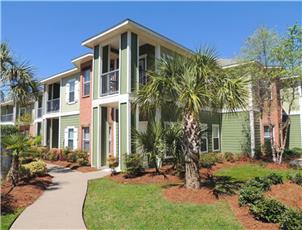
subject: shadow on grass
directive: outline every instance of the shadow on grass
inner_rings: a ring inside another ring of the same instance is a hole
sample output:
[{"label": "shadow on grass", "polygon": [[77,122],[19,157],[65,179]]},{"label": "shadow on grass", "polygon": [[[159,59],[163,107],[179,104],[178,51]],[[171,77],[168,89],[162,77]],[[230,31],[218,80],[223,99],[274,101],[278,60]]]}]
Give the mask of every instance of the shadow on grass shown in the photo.
[{"label": "shadow on grass", "polygon": [[201,181],[201,185],[210,189],[213,191],[213,195],[217,198],[222,195],[232,195],[237,193],[237,192],[241,187],[244,183],[243,181],[237,180],[229,176],[215,176],[210,174],[209,173],[205,179]]}]

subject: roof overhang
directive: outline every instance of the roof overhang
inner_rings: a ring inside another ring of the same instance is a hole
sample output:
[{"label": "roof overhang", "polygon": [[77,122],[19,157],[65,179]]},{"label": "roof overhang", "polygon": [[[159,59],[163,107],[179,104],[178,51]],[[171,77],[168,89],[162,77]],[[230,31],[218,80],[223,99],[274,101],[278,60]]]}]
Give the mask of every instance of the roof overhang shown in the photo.
[{"label": "roof overhang", "polygon": [[74,68],[69,70],[68,70],[57,74],[49,77],[41,81],[41,83],[46,84],[44,83],[49,84],[54,83],[58,81],[63,77],[65,77],[70,76],[79,72],[79,69],[78,68]]},{"label": "roof overhang", "polygon": [[168,48],[172,48],[175,51],[179,53],[184,54],[188,56],[193,54],[193,51],[183,46],[164,36],[148,28],[129,19],[127,19],[122,22],[96,35],[90,38],[89,38],[82,42],[82,45],[88,47],[88,48],[92,48],[97,45],[103,42],[104,41],[111,39],[111,38],[127,31],[130,31],[138,34],[148,38],[149,39],[153,40],[160,45],[162,45]]},{"label": "roof overhang", "polygon": [[80,65],[84,63],[92,60],[93,59],[93,55],[90,53],[86,54],[85,54],[78,57],[72,60],[72,63],[78,68],[80,68]]}]

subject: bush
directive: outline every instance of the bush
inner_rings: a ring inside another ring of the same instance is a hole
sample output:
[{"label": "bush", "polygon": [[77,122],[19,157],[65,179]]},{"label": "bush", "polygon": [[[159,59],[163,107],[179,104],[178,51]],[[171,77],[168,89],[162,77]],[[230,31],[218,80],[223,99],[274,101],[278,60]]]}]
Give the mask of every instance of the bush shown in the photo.
[{"label": "bush", "polygon": [[302,186],[302,174],[300,170],[299,172],[292,174],[288,175],[288,179],[294,183],[295,183]]},{"label": "bush", "polygon": [[78,158],[76,162],[81,166],[87,166],[88,164],[89,163],[87,159],[82,158]]},{"label": "bush", "polygon": [[258,188],[263,191],[268,191],[270,188],[272,184],[272,182],[266,177],[255,177],[255,178],[250,180],[245,184],[248,186],[250,186]]},{"label": "bush", "polygon": [[43,161],[39,160],[38,161],[34,161],[30,163],[21,165],[20,170],[20,174],[25,177],[32,177],[45,175],[47,171],[47,169],[46,165]]},{"label": "bush", "polygon": [[109,156],[107,160],[109,168],[112,169],[116,168],[116,166],[117,168],[119,163],[118,162],[118,158],[115,157],[111,154],[109,154]]},{"label": "bush", "polygon": [[59,160],[61,152],[61,149],[55,148],[53,148],[49,150],[46,157],[46,160],[55,161]]},{"label": "bush", "polygon": [[67,155],[67,159],[65,159],[69,162],[73,163],[77,162],[78,157],[77,156],[77,152],[73,151],[69,152]]},{"label": "bush", "polygon": [[77,160],[76,158],[76,162],[81,166],[87,166],[89,163],[88,158],[88,154],[85,152],[80,150],[76,150],[75,152]]},{"label": "bush", "polygon": [[302,148],[300,148],[294,147],[296,148],[289,149],[285,149],[283,154],[285,159],[291,159],[296,158],[302,156]]},{"label": "bush", "polygon": [[130,155],[125,154],[124,156],[125,160],[126,170],[126,177],[134,177],[138,176],[143,173],[142,156],[139,154],[128,154]]},{"label": "bush", "polygon": [[213,166],[217,163],[219,163],[223,162],[223,158],[221,154],[217,153],[202,153],[200,156],[200,161],[201,167],[207,168],[211,168]]},{"label": "bush", "polygon": [[260,202],[257,202],[250,207],[250,212],[254,215],[256,219],[266,222],[273,223],[279,223],[282,219],[284,212],[288,211],[287,207],[280,202],[276,200],[272,199],[264,199]]},{"label": "bush", "polygon": [[290,209],[284,214],[280,223],[280,229],[283,230],[301,230],[302,228],[302,212],[300,212]]},{"label": "bush", "polygon": [[270,139],[265,139],[264,143],[261,147],[263,157],[266,157],[267,158],[272,156],[272,152],[271,143]]},{"label": "bush", "polygon": [[271,185],[282,184],[283,182],[283,177],[281,175],[274,173],[269,174],[266,178],[268,178],[269,181],[270,179],[270,183]]},{"label": "bush", "polygon": [[263,193],[262,195],[263,191],[261,188],[250,185],[246,185],[240,190],[239,201],[240,206],[246,205],[255,204],[258,202],[263,200],[264,198]]},{"label": "bush", "polygon": [[224,152],[224,159],[227,161],[233,162],[237,159],[236,158],[235,154],[234,154],[230,152],[226,152],[225,154]]}]

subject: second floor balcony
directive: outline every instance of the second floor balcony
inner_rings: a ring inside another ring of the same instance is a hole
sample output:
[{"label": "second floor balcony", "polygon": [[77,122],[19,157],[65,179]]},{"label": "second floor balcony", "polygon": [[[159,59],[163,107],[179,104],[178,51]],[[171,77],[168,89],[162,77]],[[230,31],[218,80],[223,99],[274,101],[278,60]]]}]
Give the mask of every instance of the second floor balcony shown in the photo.
[{"label": "second floor balcony", "polygon": [[13,120],[14,114],[12,113],[8,114],[1,115],[1,122],[13,122]]},{"label": "second floor balcony", "polygon": [[58,112],[59,112],[60,108],[60,98],[57,98],[49,100],[47,102],[47,113]]},{"label": "second floor balcony", "polygon": [[119,92],[119,69],[118,69],[102,74],[101,77],[101,83],[100,81],[101,87],[101,96],[116,94]]}]

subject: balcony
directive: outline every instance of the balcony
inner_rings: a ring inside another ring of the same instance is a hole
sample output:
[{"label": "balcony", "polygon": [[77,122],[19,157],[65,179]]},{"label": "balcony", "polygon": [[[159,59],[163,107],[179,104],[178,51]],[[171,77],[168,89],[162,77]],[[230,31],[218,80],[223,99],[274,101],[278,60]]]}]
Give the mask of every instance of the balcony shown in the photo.
[{"label": "balcony", "polygon": [[57,99],[52,99],[47,101],[47,113],[58,112],[59,112],[60,108],[60,98],[55,98]]},{"label": "balcony", "polygon": [[13,113],[9,114],[1,115],[1,122],[13,122]]},{"label": "balcony", "polygon": [[42,107],[41,107],[37,109],[37,115],[36,113],[37,118],[41,118],[43,113],[43,111]]},{"label": "balcony", "polygon": [[101,87],[101,96],[116,94],[119,92],[119,69],[118,69],[102,74],[101,77],[101,83],[100,81]]}]

